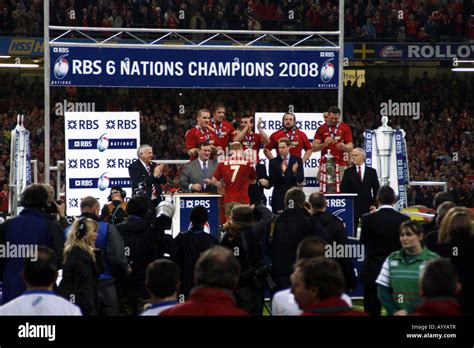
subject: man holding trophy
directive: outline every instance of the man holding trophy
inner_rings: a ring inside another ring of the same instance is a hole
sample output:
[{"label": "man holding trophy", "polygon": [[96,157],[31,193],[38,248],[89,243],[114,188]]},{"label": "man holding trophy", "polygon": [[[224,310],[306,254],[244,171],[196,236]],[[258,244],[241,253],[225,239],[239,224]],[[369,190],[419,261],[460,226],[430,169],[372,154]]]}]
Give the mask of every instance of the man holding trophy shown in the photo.
[{"label": "man holding trophy", "polygon": [[329,108],[329,113],[326,124],[321,125],[317,130],[312,145],[313,152],[321,151],[321,155],[319,175],[320,185],[320,191],[324,193],[340,193],[340,183],[343,177],[345,169],[347,168],[349,157],[348,153],[352,152],[353,144],[352,133],[348,125],[340,121],[340,109],[334,106]]}]

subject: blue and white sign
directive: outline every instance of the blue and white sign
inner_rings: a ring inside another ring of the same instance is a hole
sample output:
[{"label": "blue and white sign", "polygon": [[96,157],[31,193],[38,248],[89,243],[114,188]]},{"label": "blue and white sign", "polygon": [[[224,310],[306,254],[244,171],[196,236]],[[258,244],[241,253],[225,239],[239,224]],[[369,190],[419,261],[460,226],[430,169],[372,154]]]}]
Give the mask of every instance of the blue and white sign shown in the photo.
[{"label": "blue and white sign", "polygon": [[175,211],[172,221],[172,226],[171,230],[165,232],[175,238],[180,232],[189,230],[190,225],[190,221],[189,217],[191,212],[194,207],[200,205],[206,208],[209,216],[208,225],[203,229],[219,240],[220,215],[219,212],[219,203],[220,195],[191,193],[179,193],[175,194],[164,194],[164,199],[170,202],[174,205]]},{"label": "blue and white sign", "polygon": [[194,207],[200,205],[204,207],[208,210],[208,214],[209,218],[208,222],[211,236],[212,234],[217,240],[219,237],[220,218],[219,209],[219,196],[214,195],[207,197],[205,195],[201,196],[187,196],[185,195],[180,197],[179,207],[180,215],[180,231],[185,231],[189,228],[190,222],[189,216],[191,212]]},{"label": "blue and white sign", "polygon": [[51,47],[51,86],[135,87],[164,88],[278,88],[338,89],[338,52],[334,50],[315,51],[261,50],[256,49],[244,50],[166,48],[123,48],[119,49],[92,47]]},{"label": "blue and white sign", "polygon": [[346,228],[346,232],[348,237],[355,237],[354,224],[354,197],[357,194],[327,194],[325,195],[327,202],[327,212],[340,218],[343,220]]},{"label": "blue and white sign", "polygon": [[68,215],[80,215],[80,200],[86,196],[92,196],[98,198],[101,205],[106,204],[111,186],[121,186],[127,193],[127,197],[131,196],[131,183],[128,172],[128,166],[137,158],[136,151],[140,142],[139,112],[65,112],[66,192],[66,207]]}]

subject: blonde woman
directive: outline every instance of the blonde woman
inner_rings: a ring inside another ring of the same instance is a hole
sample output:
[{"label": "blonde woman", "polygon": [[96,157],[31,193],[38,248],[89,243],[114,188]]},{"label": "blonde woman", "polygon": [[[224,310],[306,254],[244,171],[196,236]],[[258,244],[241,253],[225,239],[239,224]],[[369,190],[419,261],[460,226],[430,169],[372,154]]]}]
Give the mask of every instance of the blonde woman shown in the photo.
[{"label": "blonde woman", "polygon": [[452,207],[447,213],[441,222],[439,231],[438,240],[438,244],[454,242],[463,240],[472,236],[473,234],[472,230],[473,226],[473,216],[472,212],[468,209],[464,207]]},{"label": "blonde woman", "polygon": [[462,287],[457,297],[462,313],[473,317],[474,313],[474,299],[472,295],[474,292],[474,267],[471,266],[474,264],[474,235],[473,231],[474,223],[474,215],[471,210],[464,207],[455,207],[450,209],[441,222],[438,239],[438,243],[433,250],[442,256],[449,258],[457,270]]},{"label": "blonde woman", "polygon": [[103,268],[103,260],[99,251],[95,247],[95,243],[99,226],[97,222],[88,218],[81,218],[75,220],[68,235],[64,250],[63,278],[59,287],[59,293],[67,299],[80,307],[84,315],[97,315],[97,284],[98,278]]}]

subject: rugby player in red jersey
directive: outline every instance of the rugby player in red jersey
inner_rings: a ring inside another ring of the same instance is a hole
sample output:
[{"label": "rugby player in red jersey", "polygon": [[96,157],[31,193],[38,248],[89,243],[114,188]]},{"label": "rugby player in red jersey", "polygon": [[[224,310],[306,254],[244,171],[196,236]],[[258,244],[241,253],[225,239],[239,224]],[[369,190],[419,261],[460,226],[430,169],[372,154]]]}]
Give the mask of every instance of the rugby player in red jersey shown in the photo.
[{"label": "rugby player in red jersey", "polygon": [[219,163],[213,175],[212,183],[218,186],[222,186],[220,180],[223,179],[225,192],[224,199],[225,216],[228,218],[234,206],[240,204],[249,204],[248,188],[249,184],[256,184],[256,173],[254,168],[250,162],[245,156],[242,149],[242,144],[235,142],[231,144],[230,149],[232,153],[230,157]]},{"label": "rugby player in red jersey", "polygon": [[326,159],[325,156],[329,149],[334,157],[336,162],[339,166],[341,178],[342,179],[344,170],[346,169],[349,161],[349,154],[353,149],[353,141],[351,129],[346,123],[340,122],[340,109],[334,106],[329,109],[329,113],[327,121],[317,129],[312,145],[313,152],[321,151],[321,163],[325,163]]},{"label": "rugby player in red jersey", "polygon": [[[290,154],[299,157],[303,159],[303,163],[308,160],[312,153],[312,148],[308,138],[305,133],[300,130],[296,128],[296,116],[292,113],[285,113],[282,119],[283,127],[279,130],[273,133],[270,137],[270,143],[266,145],[264,150],[265,156],[269,159],[275,158],[271,151],[274,149],[278,152],[278,140],[284,137],[290,139],[291,145],[290,150]],[[302,150],[306,151],[302,157]]]},{"label": "rugby player in red jersey", "polygon": [[197,116],[197,125],[186,132],[185,137],[185,144],[187,152],[190,157],[190,160],[195,160],[198,156],[198,151],[199,153],[198,144],[204,142],[209,142],[211,145],[211,151],[214,156],[217,152],[216,143],[217,137],[216,133],[210,129],[209,125],[210,121],[210,112],[205,109],[199,109]]}]

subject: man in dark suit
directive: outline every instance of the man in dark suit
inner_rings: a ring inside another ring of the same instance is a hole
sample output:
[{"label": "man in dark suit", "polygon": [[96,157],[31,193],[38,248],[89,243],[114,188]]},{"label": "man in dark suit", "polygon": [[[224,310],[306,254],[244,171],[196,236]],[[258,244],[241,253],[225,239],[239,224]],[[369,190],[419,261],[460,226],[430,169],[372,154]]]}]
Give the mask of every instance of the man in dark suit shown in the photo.
[{"label": "man in dark suit", "polygon": [[250,204],[260,205],[261,204],[266,205],[267,201],[264,193],[264,189],[268,188],[270,184],[269,183],[269,177],[267,173],[265,165],[261,164],[262,163],[257,163],[255,168],[257,176],[257,180],[255,184],[250,184],[248,192],[250,200]]},{"label": "man in dark suit", "polygon": [[186,164],[180,176],[179,183],[181,189],[196,192],[208,192],[217,193],[217,187],[211,183],[211,180],[217,165],[216,161],[210,160],[211,152],[211,144],[208,142],[202,142],[198,144],[198,158]]},{"label": "man in dark suit", "polygon": [[363,215],[362,220],[362,226],[360,242],[365,246],[367,256],[364,265],[362,276],[364,287],[364,310],[373,316],[380,316],[381,310],[381,304],[377,295],[377,285],[375,282],[388,255],[397,250],[401,249],[399,233],[399,227],[404,221],[409,220],[409,217],[394,210],[393,206],[396,201],[394,190],[389,186],[382,186],[378,192],[377,199],[379,206],[378,210],[374,213]]},{"label": "man in dark suit", "polygon": [[278,141],[278,148],[279,156],[276,157],[270,160],[269,165],[269,172],[270,186],[273,186],[273,191],[271,204],[273,213],[281,213],[285,207],[284,200],[286,192],[291,188],[296,186],[304,181],[303,163],[301,158],[289,154],[291,143],[288,138],[280,138]]},{"label": "man in dark suit", "polygon": [[380,187],[376,170],[365,165],[365,154],[362,148],[355,148],[351,153],[351,161],[355,165],[345,170],[341,185],[341,192],[346,193],[354,193],[358,195],[354,200],[354,231],[356,233],[360,217],[364,214],[368,213],[375,204],[375,198]]},{"label": "man in dark suit", "polygon": [[153,156],[153,150],[151,146],[143,143],[138,149],[137,152],[138,159],[133,162],[129,167],[129,173],[132,184],[132,190],[134,193],[138,189],[140,185],[144,185],[145,193],[146,196],[152,203],[156,207],[161,200],[162,191],[161,184],[166,184],[166,178],[163,173],[164,164],[157,165],[156,163],[152,162]]}]

